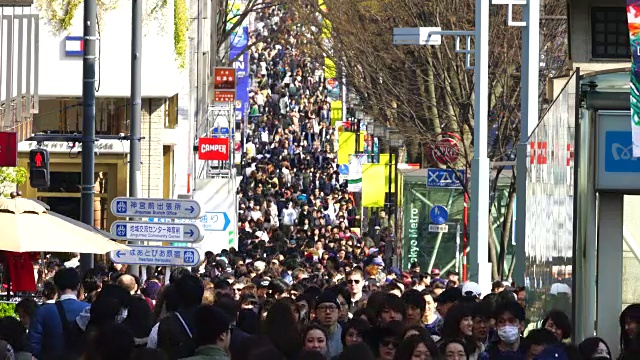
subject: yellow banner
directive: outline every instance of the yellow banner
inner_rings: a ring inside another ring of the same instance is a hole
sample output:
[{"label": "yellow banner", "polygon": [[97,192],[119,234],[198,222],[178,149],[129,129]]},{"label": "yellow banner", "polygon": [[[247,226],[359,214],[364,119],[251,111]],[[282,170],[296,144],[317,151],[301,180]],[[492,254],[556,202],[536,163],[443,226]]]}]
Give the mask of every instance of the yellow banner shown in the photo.
[{"label": "yellow banner", "polygon": [[325,79],[332,79],[336,77],[337,73],[335,64],[330,58],[326,57],[324,59],[324,69]]},{"label": "yellow banner", "polygon": [[[349,155],[350,155],[355,153],[356,139],[355,133],[351,132],[339,132],[339,143],[338,156],[337,158],[338,164],[349,164]],[[360,133],[360,138],[359,151],[364,151],[364,134]]]},{"label": "yellow banner", "polygon": [[384,185],[386,166],[383,164],[363,164],[362,169],[362,207],[384,207],[385,199],[385,194],[387,190]]},{"label": "yellow banner", "polygon": [[[389,154],[380,154],[379,157],[379,164],[381,164],[385,166],[385,185],[384,192],[388,191],[389,181],[389,166],[391,166],[392,167],[391,172],[391,192],[395,192],[394,179],[395,181],[395,165],[389,165]],[[392,160],[393,158],[395,162],[395,154],[392,154]]]},{"label": "yellow banner", "polygon": [[342,120],[342,101],[332,101],[331,103],[331,107],[330,120],[331,126],[335,126],[335,123]]}]

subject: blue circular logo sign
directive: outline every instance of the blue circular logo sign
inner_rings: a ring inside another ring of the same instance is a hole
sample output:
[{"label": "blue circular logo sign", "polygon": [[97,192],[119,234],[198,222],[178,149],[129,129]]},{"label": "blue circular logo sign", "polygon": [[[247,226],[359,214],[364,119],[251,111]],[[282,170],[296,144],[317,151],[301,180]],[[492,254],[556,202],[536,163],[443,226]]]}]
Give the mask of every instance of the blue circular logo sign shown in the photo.
[{"label": "blue circular logo sign", "polygon": [[449,214],[447,208],[441,205],[434,205],[431,209],[429,213],[429,216],[432,223],[436,225],[443,225],[447,222]]},{"label": "blue circular logo sign", "polygon": [[240,27],[236,32],[232,33],[231,38],[231,42],[233,47],[240,48],[244,48],[248,43],[248,37],[246,36],[245,27]]}]

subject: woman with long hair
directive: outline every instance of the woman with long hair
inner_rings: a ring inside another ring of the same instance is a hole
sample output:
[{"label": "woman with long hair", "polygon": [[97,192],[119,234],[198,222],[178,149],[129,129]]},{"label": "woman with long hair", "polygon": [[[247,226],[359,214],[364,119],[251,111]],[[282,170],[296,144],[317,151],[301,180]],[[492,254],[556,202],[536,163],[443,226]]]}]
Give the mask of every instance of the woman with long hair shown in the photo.
[{"label": "woman with long hair", "polygon": [[473,338],[473,309],[471,305],[462,303],[453,306],[447,313],[443,323],[441,341],[444,342],[448,340],[460,339],[465,347],[465,350],[468,355],[470,360],[476,360],[481,352],[484,351],[484,345]]},{"label": "woman with long hair", "polygon": [[623,310],[619,317],[620,331],[620,342],[621,354],[619,358],[624,360],[633,359],[640,359],[640,304],[632,304]]},{"label": "woman with long hair", "polygon": [[290,300],[292,299],[283,298],[278,300],[269,308],[263,323],[263,332],[270,340],[276,349],[280,351],[287,359],[293,359],[302,348],[299,335],[299,329],[296,316],[294,314]]}]

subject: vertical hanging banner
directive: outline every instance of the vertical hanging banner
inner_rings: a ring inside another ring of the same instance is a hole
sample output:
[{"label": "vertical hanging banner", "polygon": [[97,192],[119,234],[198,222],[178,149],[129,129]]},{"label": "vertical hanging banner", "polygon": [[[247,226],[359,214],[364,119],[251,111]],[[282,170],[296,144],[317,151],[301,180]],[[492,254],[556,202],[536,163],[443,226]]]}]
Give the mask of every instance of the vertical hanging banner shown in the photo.
[{"label": "vertical hanging banner", "polygon": [[348,156],[350,157],[349,162],[348,185],[348,192],[362,192],[362,167],[364,163],[367,163],[367,155],[363,154],[353,155]]},{"label": "vertical hanging banner", "polygon": [[640,0],[627,0],[627,12],[629,33],[632,58],[632,63],[630,83],[630,92],[631,118],[633,157],[640,157]]},{"label": "vertical hanging banner", "polygon": [[248,28],[247,26],[242,26],[239,31],[231,35],[231,38],[229,54],[230,60],[236,59],[233,63],[233,67],[236,71],[236,79],[237,77],[236,87],[235,118],[236,122],[242,121],[248,112],[249,104],[249,89],[250,85],[249,66],[249,52],[245,51],[248,44],[249,37]]}]

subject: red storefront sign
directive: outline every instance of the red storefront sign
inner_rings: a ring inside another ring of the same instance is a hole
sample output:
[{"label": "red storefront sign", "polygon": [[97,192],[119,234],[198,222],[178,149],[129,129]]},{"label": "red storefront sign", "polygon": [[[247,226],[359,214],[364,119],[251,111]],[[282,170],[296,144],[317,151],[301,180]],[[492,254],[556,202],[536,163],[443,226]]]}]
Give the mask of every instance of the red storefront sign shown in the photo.
[{"label": "red storefront sign", "polygon": [[235,69],[232,67],[218,67],[214,69],[214,89],[219,90],[234,90],[235,92],[236,86],[236,78]]},{"label": "red storefront sign", "polygon": [[14,132],[0,132],[0,166],[5,167],[13,167],[17,166],[17,134]]},{"label": "red storefront sign", "polygon": [[229,138],[200,138],[198,144],[198,156],[199,160],[220,161],[229,161]]}]

